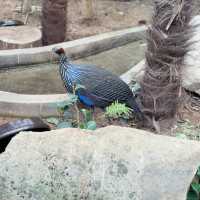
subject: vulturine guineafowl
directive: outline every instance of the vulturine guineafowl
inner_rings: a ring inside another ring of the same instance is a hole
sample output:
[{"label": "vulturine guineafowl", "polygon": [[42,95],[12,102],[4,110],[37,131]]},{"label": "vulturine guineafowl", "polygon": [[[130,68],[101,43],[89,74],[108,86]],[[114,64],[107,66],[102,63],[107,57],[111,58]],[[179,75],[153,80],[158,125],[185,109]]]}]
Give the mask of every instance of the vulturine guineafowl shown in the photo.
[{"label": "vulturine guineafowl", "polygon": [[56,47],[52,51],[59,55],[60,59],[60,65],[59,69],[61,77],[68,92],[73,94],[74,85],[79,85],[83,86],[76,90],[76,94],[80,102],[89,107],[97,107],[104,108],[110,105],[112,102],[117,101],[121,103],[125,103],[128,107],[132,108],[138,119],[143,119],[143,115],[135,100],[133,94],[128,85],[117,76],[106,70],[102,68],[91,65],[83,65],[75,64],[71,63],[65,54],[64,48]]}]

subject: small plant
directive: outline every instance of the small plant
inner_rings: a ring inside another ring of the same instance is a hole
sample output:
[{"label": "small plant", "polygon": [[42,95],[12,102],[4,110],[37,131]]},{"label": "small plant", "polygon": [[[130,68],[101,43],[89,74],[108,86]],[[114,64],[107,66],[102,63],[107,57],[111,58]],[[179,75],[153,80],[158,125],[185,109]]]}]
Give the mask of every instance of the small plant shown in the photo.
[{"label": "small plant", "polygon": [[80,110],[83,115],[83,122],[79,124],[79,127],[82,129],[95,130],[96,128],[96,123],[93,119],[92,121],[92,112],[90,110],[82,109]]},{"label": "small plant", "polygon": [[[92,120],[92,112],[88,110],[84,109],[82,109],[79,111],[77,104],[77,96],[71,94],[67,100],[57,103],[50,104],[54,107],[56,107],[59,113],[59,117],[53,117],[47,118],[47,122],[56,126],[57,129],[63,128],[78,127],[82,129],[95,130],[96,128],[96,122]],[[76,120],[73,120],[73,118],[72,114],[69,110],[70,107],[72,106],[74,105],[78,116]],[[83,122],[80,122],[79,117],[79,113],[80,111],[83,115]],[[82,87],[83,86],[78,86],[78,88]]]},{"label": "small plant", "polygon": [[106,111],[105,115],[109,118],[118,119],[116,118],[120,118],[129,119],[130,117],[131,112],[132,114],[132,109],[128,107],[124,104],[117,102],[119,101],[114,101],[116,102],[113,102],[110,106],[106,107]]},{"label": "small plant", "polygon": [[77,96],[72,94],[69,94],[69,98],[66,100],[55,104],[57,108],[59,113],[60,113],[60,117],[64,117],[65,113],[69,108],[70,106],[74,105],[77,101]]},{"label": "small plant", "polygon": [[72,113],[68,110],[70,106],[74,105],[77,101],[77,96],[75,95],[69,95],[69,98],[67,100],[57,103],[50,104],[52,105],[50,106],[56,107],[59,113],[59,117],[53,117],[47,118],[47,122],[54,125],[59,129],[60,128],[66,128],[73,127],[72,118]]}]

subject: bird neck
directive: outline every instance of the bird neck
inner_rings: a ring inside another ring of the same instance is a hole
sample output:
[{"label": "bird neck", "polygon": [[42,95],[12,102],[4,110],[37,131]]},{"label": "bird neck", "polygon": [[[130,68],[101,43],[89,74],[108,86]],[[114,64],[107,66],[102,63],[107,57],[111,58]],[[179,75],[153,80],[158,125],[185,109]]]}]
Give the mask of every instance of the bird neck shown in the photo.
[{"label": "bird neck", "polygon": [[60,63],[69,63],[69,61],[66,55],[65,54],[61,54],[60,57]]},{"label": "bird neck", "polygon": [[60,64],[59,67],[59,71],[61,75],[62,78],[66,76],[69,70],[70,66],[69,60],[68,59],[66,55],[65,54],[61,54],[60,57],[60,61],[59,59]]}]

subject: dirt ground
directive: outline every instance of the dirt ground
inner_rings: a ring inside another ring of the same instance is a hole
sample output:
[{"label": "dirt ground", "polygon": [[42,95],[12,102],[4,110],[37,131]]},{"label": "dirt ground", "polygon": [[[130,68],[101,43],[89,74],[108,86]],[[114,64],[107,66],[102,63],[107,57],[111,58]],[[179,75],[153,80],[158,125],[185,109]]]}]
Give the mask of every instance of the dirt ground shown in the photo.
[{"label": "dirt ground", "polygon": [[[83,0],[69,0],[67,18],[68,16],[68,27],[66,35],[66,39],[71,40],[100,33],[104,32],[108,32],[114,30],[118,30],[124,28],[132,27],[144,20],[148,22],[150,21],[152,7],[150,1],[138,0],[128,2],[109,0],[94,0],[93,6],[95,13],[95,20],[91,21],[84,20],[85,17]],[[22,5],[22,0],[0,0],[0,4],[3,8],[0,13],[0,19],[16,19],[24,21],[26,16],[16,11],[16,8]],[[32,26],[41,27],[40,23],[41,13],[40,11],[35,11],[30,14],[27,23]],[[41,0],[32,0],[33,6],[41,6]]]}]

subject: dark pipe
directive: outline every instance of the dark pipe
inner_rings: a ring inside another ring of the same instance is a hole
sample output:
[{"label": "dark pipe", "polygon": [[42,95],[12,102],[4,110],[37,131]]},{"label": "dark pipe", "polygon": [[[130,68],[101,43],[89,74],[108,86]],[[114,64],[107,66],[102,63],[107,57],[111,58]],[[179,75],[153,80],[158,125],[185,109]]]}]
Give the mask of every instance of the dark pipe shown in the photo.
[{"label": "dark pipe", "polygon": [[17,134],[22,131],[38,131],[36,132],[49,131],[50,129],[50,127],[46,124],[39,118],[32,118],[30,119],[25,119],[9,122],[0,126],[0,153],[4,152],[7,146],[13,137]]},{"label": "dark pipe", "polygon": [[18,20],[0,20],[0,27],[15,26],[25,25],[24,24],[24,23]]}]

